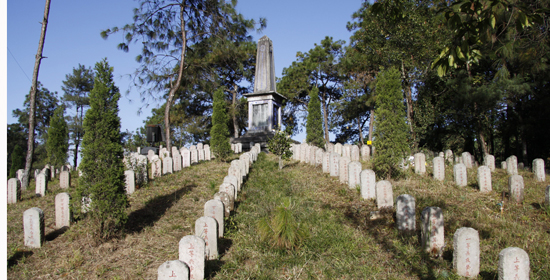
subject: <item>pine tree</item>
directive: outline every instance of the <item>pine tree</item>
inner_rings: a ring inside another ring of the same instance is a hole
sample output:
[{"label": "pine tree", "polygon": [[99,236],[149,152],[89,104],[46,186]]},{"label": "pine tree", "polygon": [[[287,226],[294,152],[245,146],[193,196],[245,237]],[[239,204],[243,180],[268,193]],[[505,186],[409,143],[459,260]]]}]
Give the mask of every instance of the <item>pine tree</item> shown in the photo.
[{"label": "pine tree", "polygon": [[68,147],[69,149],[68,138],[69,132],[67,123],[64,117],[64,106],[59,106],[55,111],[50,121],[50,125],[48,131],[48,138],[46,144],[46,149],[48,157],[48,162],[54,166],[60,166],[65,164],[68,156],[67,157]]},{"label": "pine tree", "polygon": [[384,71],[379,75],[376,87],[377,95],[377,106],[375,110],[374,131],[374,147],[376,147],[376,155],[374,159],[374,165],[376,173],[389,178],[398,170],[399,161],[409,153],[408,138],[405,109],[403,102],[403,94],[401,85],[400,74],[396,68],[391,68],[388,70]]},{"label": "pine tree", "polygon": [[211,143],[211,148],[216,157],[220,158],[222,161],[227,159],[231,153],[231,148],[229,140],[228,117],[227,117],[225,108],[224,89],[220,88],[215,91],[213,101],[212,127],[210,131]]},{"label": "pine tree", "polygon": [[325,140],[323,137],[323,127],[319,96],[318,94],[319,92],[318,87],[314,86],[309,95],[308,112],[306,127],[306,142],[308,143],[322,148],[325,144]]},{"label": "pine tree", "polygon": [[125,183],[123,159],[123,149],[120,128],[120,119],[118,115],[118,101],[120,97],[119,89],[114,85],[112,72],[113,68],[109,66],[107,60],[105,59],[95,65],[95,72],[94,87],[90,94],[90,107],[87,111],[84,120],[84,128],[86,132],[82,141],[82,160],[79,168],[83,174],[79,179],[76,199],[73,212],[79,213],[82,198],[87,197],[91,199],[90,212],[92,223],[96,226],[95,231],[96,237],[102,241],[116,236],[120,234],[127,219],[126,208],[128,203],[124,188]]}]

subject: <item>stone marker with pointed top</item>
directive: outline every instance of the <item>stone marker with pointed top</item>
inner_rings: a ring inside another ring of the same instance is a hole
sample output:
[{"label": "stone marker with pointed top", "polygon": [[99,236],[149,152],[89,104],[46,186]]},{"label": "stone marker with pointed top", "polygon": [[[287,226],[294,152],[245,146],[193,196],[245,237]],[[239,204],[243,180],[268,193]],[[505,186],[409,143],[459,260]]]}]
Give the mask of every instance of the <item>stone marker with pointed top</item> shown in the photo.
[{"label": "stone marker with pointed top", "polygon": [[522,249],[517,247],[510,247],[503,250],[499,253],[498,274],[498,279],[509,280],[528,280],[530,272],[530,263],[528,254]]},{"label": "stone marker with pointed top", "polygon": [[205,251],[207,260],[214,260],[218,258],[217,240],[218,236],[217,221],[211,217],[206,217],[204,216],[197,219],[195,223],[195,235],[201,238],[205,241],[206,249]]},{"label": "stone marker with pointed top", "polygon": [[224,215],[225,217],[229,217],[231,211],[234,206],[234,201],[231,195],[224,191],[219,191],[214,195],[214,199],[216,199],[222,202],[224,206]]},{"label": "stone marker with pointed top", "polygon": [[216,199],[212,199],[212,200],[207,201],[204,206],[204,216],[213,218],[217,221],[218,235],[220,238],[224,236],[224,211],[225,213],[224,205],[221,201]]},{"label": "stone marker with pointed top", "polygon": [[197,236],[191,235],[187,235],[182,238],[179,242],[179,260],[183,262],[188,266],[189,270],[189,280],[203,280],[205,272],[205,264],[206,248],[205,241],[201,238]]},{"label": "stone marker with pointed top", "polygon": [[28,247],[35,248],[39,248],[43,245],[45,235],[44,234],[45,225],[44,222],[44,213],[40,208],[34,207],[27,210],[23,213],[24,239],[24,245]]},{"label": "stone marker with pointed top", "polygon": [[[229,184],[233,187],[232,194],[233,192],[234,198],[235,201],[237,199],[238,191],[237,184],[238,186],[238,180],[235,176],[231,175],[227,175],[229,176],[225,176],[224,179],[223,183],[220,187],[220,191],[224,191],[229,189],[227,189],[228,187],[226,186],[225,185],[223,190],[221,186],[222,186],[225,184]],[[231,192],[227,191],[230,195],[231,193]]]},{"label": "stone marker with pointed top", "polygon": [[478,276],[480,269],[480,248],[479,235],[476,229],[467,227],[463,227],[456,230],[453,239],[453,267],[460,276],[473,278]]}]

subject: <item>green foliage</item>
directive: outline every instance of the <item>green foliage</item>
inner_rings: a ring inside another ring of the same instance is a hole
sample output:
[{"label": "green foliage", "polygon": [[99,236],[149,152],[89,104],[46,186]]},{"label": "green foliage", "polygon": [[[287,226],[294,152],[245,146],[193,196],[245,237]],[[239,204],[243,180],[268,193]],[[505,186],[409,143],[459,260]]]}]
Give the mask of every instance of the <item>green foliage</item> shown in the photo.
[{"label": "green foliage", "polygon": [[271,152],[279,157],[279,169],[282,169],[283,165],[283,161],[288,159],[292,157],[292,153],[290,144],[291,144],[290,136],[285,132],[280,131],[276,131],[276,133],[273,138],[270,139],[268,143],[268,148],[270,152]]},{"label": "green foliage", "polygon": [[225,109],[224,88],[220,88],[214,92],[214,99],[212,119],[212,126],[210,134],[211,139],[210,141],[212,150],[215,156],[223,161],[227,160],[231,153],[231,146],[229,141],[229,137],[228,120]]},{"label": "green foliage", "polygon": [[65,164],[68,156],[67,154],[69,147],[69,131],[67,123],[64,117],[64,106],[59,106],[54,112],[50,122],[50,126],[48,130],[48,138],[46,144],[46,149],[48,157],[48,162],[52,165],[57,167],[61,166]]},{"label": "green foliage", "polygon": [[18,169],[23,169],[25,166],[26,154],[24,150],[18,145],[16,145],[13,150],[11,160],[11,165],[9,171],[8,179],[11,178],[15,178]]},{"label": "green foliage", "polygon": [[291,198],[286,198],[281,205],[277,207],[277,208],[271,217],[266,217],[260,220],[257,226],[262,242],[266,242],[272,247],[277,249],[292,250],[298,248],[307,238],[309,236],[307,227],[304,223],[300,223],[296,218],[293,212],[293,204]]},{"label": "green foliage", "polygon": [[318,95],[319,90],[315,85],[310,92],[309,97],[308,109],[308,113],[306,127],[306,142],[312,145],[319,147],[324,147],[325,143],[325,139],[323,137],[323,127],[319,96]]},{"label": "green foliage", "polygon": [[[19,157],[23,157],[23,167],[24,165],[27,148],[27,138],[28,134],[25,133],[25,129],[22,125],[18,123],[8,124],[7,127],[7,174],[11,174],[10,171],[12,168],[11,166],[14,160],[13,158],[14,156]],[[21,154],[16,154],[14,153],[16,145],[22,150]],[[19,167],[15,170],[23,168]]]},{"label": "green foliage", "polygon": [[73,213],[79,216],[82,197],[88,197],[92,199],[90,214],[95,226],[95,236],[100,240],[105,240],[117,236],[121,233],[127,218],[125,210],[128,204],[124,187],[125,183],[123,159],[123,151],[120,130],[120,119],[118,115],[118,103],[120,96],[119,90],[114,84],[112,70],[106,59],[96,64],[94,88],[90,93],[90,107],[87,111],[84,120],[84,128],[86,132],[82,142],[82,160],[79,168],[83,174],[79,179],[76,198],[73,205]]},{"label": "green foliage", "polygon": [[377,106],[375,110],[374,131],[374,135],[373,144],[376,149],[376,153],[373,164],[377,174],[390,178],[392,174],[398,171],[398,167],[399,161],[409,153],[408,137],[405,112],[402,100],[403,96],[400,79],[400,74],[398,70],[393,67],[388,70],[384,71],[379,75],[376,87],[377,93]]}]

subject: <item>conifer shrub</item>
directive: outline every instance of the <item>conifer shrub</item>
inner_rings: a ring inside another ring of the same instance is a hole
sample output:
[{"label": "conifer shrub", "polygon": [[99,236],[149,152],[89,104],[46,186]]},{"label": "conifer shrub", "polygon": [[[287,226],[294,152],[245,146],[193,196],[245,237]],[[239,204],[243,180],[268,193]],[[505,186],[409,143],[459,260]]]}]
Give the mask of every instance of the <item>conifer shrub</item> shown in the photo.
[{"label": "conifer shrub", "polygon": [[231,154],[231,146],[229,140],[230,133],[228,126],[228,118],[226,112],[226,106],[224,96],[224,88],[219,88],[214,92],[213,105],[212,123],[212,127],[210,131],[210,144],[211,149],[215,156],[223,161],[227,160]]},{"label": "conifer shrub", "polygon": [[16,145],[13,150],[11,158],[12,160],[9,173],[8,178],[15,178],[18,169],[23,169],[25,166],[25,151],[18,145]]},{"label": "conifer shrub", "polygon": [[118,115],[118,104],[120,93],[113,80],[113,69],[105,59],[95,65],[95,72],[94,87],[89,96],[90,100],[90,107],[86,113],[83,124],[86,132],[82,141],[82,160],[79,168],[83,175],[79,177],[75,200],[73,202],[73,212],[77,217],[81,217],[82,202],[91,199],[91,203],[87,212],[94,227],[96,240],[101,241],[120,236],[127,218],[126,209],[128,203],[124,188],[125,184],[122,138],[120,132],[120,119]]},{"label": "conifer shrub", "polygon": [[265,217],[258,222],[258,230],[261,240],[266,243],[271,247],[276,249],[293,250],[297,248],[309,237],[309,233],[307,227],[304,223],[300,223],[296,218],[293,212],[293,204],[291,198],[285,198],[280,206],[278,206],[273,214],[269,217]]},{"label": "conifer shrub", "polygon": [[373,164],[376,174],[389,179],[393,175],[399,172],[399,164],[404,157],[409,153],[409,147],[408,143],[409,137],[407,129],[405,108],[403,102],[403,95],[399,70],[392,68],[384,71],[379,75],[376,86],[377,98],[376,108],[374,114],[374,123],[373,144],[376,149],[376,153],[373,160]]},{"label": "conifer shrub", "polygon": [[69,146],[69,132],[68,125],[64,117],[64,106],[60,106],[56,108],[52,117],[50,120],[50,126],[48,130],[48,136],[46,144],[46,148],[48,160],[48,163],[54,166],[61,166],[65,164],[68,157],[67,153]]},{"label": "conifer shrub", "polygon": [[310,91],[309,98],[308,109],[308,113],[306,127],[306,142],[312,145],[319,147],[324,148],[325,144],[325,140],[323,136],[323,125],[321,111],[321,107],[320,100],[318,95],[319,91],[316,86]]}]

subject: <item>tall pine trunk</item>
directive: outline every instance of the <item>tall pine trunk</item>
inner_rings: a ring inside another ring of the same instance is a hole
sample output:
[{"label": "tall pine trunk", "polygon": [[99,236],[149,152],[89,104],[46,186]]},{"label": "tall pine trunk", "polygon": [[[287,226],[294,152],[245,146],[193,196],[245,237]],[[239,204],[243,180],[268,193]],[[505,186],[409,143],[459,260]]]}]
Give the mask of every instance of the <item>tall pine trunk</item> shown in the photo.
[{"label": "tall pine trunk", "polygon": [[42,27],[37,54],[36,54],[30,98],[29,123],[28,141],[27,145],[28,149],[27,151],[25,169],[22,184],[22,188],[25,189],[28,187],[30,175],[30,170],[32,165],[32,161],[34,150],[34,141],[35,119],[36,92],[37,92],[39,70],[41,61],[43,57],[42,55],[44,44],[47,27],[49,13],[50,7],[50,0],[46,0],[45,6],[44,17],[42,23]]},{"label": "tall pine trunk", "polygon": [[329,133],[328,126],[328,109],[326,103],[326,98],[324,93],[322,94],[320,94],[323,110],[323,117],[324,127],[325,139],[325,143],[327,146],[329,142],[330,143]]},{"label": "tall pine trunk", "polygon": [[239,128],[237,120],[237,101],[236,99],[237,95],[237,91],[238,87],[235,83],[234,85],[234,89],[232,92],[232,104],[233,108],[232,113],[232,117],[234,129],[234,137],[235,139],[239,137]]}]

